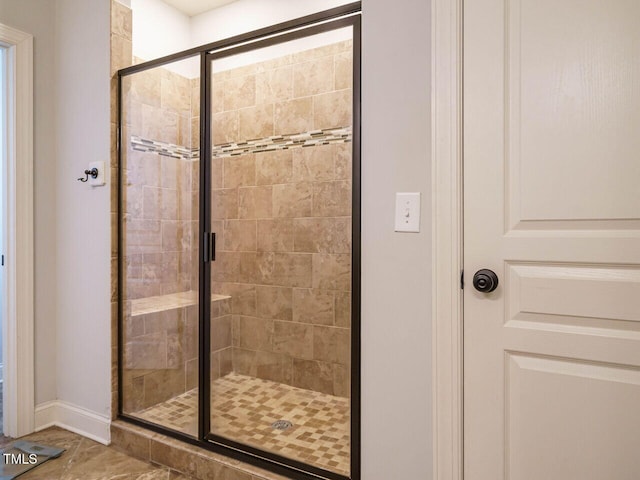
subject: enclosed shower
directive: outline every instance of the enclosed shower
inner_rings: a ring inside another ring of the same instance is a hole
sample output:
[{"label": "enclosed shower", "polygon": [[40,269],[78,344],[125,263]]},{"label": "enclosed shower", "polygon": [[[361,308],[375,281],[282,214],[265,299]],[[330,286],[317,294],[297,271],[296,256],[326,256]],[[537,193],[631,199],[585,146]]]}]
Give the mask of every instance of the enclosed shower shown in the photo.
[{"label": "enclosed shower", "polygon": [[235,458],[291,467],[292,478],[358,478],[359,404],[359,69],[360,61],[359,4],[351,4],[160,59],[142,62],[119,72],[120,238],[120,341],[119,347],[120,411],[122,418],[179,438],[185,438]]}]

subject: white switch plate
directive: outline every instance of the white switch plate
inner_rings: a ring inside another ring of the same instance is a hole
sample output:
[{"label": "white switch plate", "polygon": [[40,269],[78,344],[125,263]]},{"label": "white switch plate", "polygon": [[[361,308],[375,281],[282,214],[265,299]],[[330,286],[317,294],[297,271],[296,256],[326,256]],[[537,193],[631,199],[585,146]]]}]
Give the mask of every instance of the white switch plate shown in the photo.
[{"label": "white switch plate", "polygon": [[420,232],[420,192],[416,193],[396,193],[395,227],[396,232]]},{"label": "white switch plate", "polygon": [[101,186],[105,185],[106,181],[105,170],[105,162],[101,161],[91,162],[89,165],[89,170],[94,169],[92,168],[97,168],[98,172],[98,176],[95,179],[89,176],[89,184],[92,186]]}]

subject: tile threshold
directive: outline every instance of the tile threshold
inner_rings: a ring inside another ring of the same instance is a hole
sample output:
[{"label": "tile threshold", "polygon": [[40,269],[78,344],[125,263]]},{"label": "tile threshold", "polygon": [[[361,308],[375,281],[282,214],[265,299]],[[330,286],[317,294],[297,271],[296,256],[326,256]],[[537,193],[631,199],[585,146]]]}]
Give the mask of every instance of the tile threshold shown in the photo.
[{"label": "tile threshold", "polygon": [[263,469],[179,440],[145,429],[122,420],[113,420],[111,426],[111,446],[131,456],[141,460],[166,467],[199,480],[206,480],[214,478],[222,478],[226,480],[288,480],[288,478]]}]

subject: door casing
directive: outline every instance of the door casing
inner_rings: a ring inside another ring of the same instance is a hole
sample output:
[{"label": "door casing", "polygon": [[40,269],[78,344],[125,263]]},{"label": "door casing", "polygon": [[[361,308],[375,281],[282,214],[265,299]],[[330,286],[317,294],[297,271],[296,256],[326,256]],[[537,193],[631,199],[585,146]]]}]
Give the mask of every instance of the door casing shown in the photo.
[{"label": "door casing", "polygon": [[432,358],[433,412],[433,471],[435,480],[461,480],[463,475],[463,309],[461,284],[463,235],[462,222],[462,48],[462,0],[431,0],[432,14],[432,202],[433,264]]},{"label": "door casing", "polygon": [[7,48],[7,105],[6,142],[2,156],[3,199],[1,203],[4,211],[3,240],[5,262],[3,274],[2,305],[4,376],[3,403],[4,409],[4,433],[14,438],[33,432],[35,425],[34,376],[34,240],[33,141],[33,36],[0,23],[0,43]]}]

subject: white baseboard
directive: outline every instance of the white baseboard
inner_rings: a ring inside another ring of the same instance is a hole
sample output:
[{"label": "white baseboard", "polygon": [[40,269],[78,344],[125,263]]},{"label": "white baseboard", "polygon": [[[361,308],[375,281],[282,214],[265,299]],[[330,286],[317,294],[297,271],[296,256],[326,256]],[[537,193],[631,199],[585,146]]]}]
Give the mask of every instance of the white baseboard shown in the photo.
[{"label": "white baseboard", "polygon": [[63,401],[50,401],[37,406],[35,413],[35,430],[39,431],[52,426],[57,426],[81,435],[106,445],[110,444],[110,418]]}]

